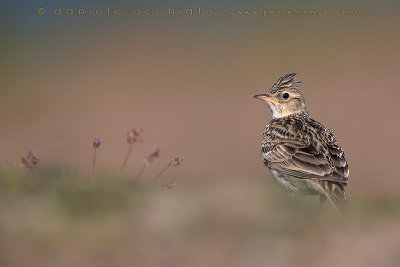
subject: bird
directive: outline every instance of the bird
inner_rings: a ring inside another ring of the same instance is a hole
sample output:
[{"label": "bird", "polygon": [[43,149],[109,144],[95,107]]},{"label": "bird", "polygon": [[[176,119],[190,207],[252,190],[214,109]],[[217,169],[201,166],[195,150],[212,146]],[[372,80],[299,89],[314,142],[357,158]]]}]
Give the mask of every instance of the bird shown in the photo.
[{"label": "bird", "polygon": [[335,208],[341,212],[346,213],[352,209],[345,192],[349,177],[349,167],[343,150],[330,130],[320,123],[310,117],[305,102],[305,98],[298,88],[301,82],[297,80],[296,73],[291,73],[280,77],[267,93],[254,95],[254,98],[264,101],[272,112],[272,117],[265,127],[261,139],[261,153],[263,164],[267,167],[278,184],[292,195],[304,195],[319,196],[321,208],[327,199]]}]

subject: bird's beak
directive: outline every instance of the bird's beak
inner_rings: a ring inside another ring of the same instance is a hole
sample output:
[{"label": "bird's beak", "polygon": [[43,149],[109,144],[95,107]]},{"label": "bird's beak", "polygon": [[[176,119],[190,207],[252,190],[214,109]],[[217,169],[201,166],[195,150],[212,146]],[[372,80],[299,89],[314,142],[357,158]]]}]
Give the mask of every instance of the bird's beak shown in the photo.
[{"label": "bird's beak", "polygon": [[265,101],[278,103],[280,102],[276,99],[271,97],[267,94],[257,94],[259,95],[255,95],[252,97]]}]

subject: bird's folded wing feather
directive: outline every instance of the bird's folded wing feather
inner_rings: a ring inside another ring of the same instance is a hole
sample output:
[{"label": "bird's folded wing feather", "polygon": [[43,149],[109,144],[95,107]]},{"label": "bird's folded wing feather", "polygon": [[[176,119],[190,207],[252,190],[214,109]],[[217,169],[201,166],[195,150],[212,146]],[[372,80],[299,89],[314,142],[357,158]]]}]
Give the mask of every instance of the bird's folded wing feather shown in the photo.
[{"label": "bird's folded wing feather", "polygon": [[286,141],[281,140],[279,143],[273,144],[272,143],[263,150],[263,155],[264,163],[269,167],[276,170],[291,176],[307,179],[310,178],[315,178],[324,180],[328,180],[345,184],[347,183],[348,171],[348,167],[342,150],[336,142],[329,144],[324,147],[317,148],[316,145],[310,144],[306,142],[285,140]]}]

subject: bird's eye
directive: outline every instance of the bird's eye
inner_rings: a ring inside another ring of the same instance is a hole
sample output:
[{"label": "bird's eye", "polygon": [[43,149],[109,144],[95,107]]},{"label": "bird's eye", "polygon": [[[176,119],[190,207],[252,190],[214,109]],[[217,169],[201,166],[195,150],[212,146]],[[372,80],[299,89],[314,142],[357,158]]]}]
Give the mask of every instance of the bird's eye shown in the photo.
[{"label": "bird's eye", "polygon": [[288,99],[289,98],[289,94],[287,93],[285,93],[281,96],[285,99]]}]

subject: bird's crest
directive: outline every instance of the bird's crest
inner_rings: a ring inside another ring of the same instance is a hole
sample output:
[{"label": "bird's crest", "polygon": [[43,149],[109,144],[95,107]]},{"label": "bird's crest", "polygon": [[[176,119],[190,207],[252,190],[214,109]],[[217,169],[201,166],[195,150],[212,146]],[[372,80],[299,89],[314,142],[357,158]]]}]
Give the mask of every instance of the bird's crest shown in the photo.
[{"label": "bird's crest", "polygon": [[278,81],[274,84],[270,90],[270,93],[273,94],[282,89],[289,88],[293,88],[298,89],[298,85],[302,82],[295,80],[296,73],[290,73],[292,74],[287,74],[278,79]]}]

